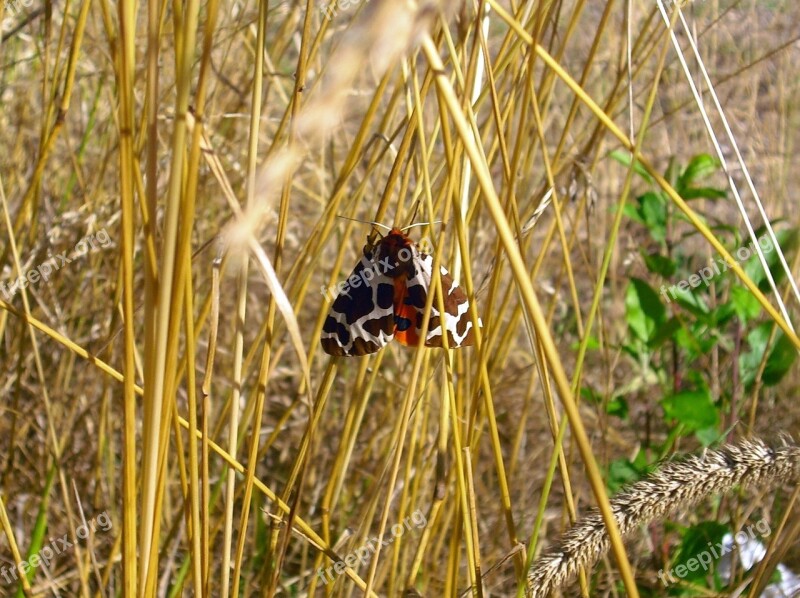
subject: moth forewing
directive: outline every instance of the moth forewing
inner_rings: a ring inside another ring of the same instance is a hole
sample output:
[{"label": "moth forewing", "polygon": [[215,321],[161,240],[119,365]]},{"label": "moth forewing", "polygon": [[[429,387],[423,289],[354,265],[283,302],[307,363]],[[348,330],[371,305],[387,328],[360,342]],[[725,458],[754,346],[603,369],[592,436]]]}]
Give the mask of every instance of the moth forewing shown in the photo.
[{"label": "moth forewing", "polygon": [[[443,346],[442,318],[444,321],[444,328],[447,332],[447,348],[456,348],[473,344],[472,323],[469,317],[469,303],[466,295],[444,266],[440,266],[440,277],[442,293],[442,304],[444,308],[444,318],[440,317],[438,297],[434,297],[426,342],[426,346],[435,347]],[[427,285],[429,289],[434,287],[432,272],[433,264],[432,256],[425,254],[421,254],[422,275],[427,281]]]},{"label": "moth forewing", "polygon": [[394,332],[393,287],[392,280],[378,273],[371,254],[365,250],[364,255],[340,290],[330,309],[321,334],[321,343],[326,353],[339,356],[357,356],[376,352],[392,340]]}]

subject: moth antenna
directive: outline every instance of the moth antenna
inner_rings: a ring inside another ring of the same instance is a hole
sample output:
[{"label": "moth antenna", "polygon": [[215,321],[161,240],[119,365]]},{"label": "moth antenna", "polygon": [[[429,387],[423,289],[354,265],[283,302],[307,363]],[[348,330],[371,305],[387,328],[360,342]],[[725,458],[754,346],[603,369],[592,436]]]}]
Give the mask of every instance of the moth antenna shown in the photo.
[{"label": "moth antenna", "polygon": [[402,228],[400,230],[404,232],[414,227],[432,225],[439,224],[443,221],[432,221],[434,222],[429,222],[415,223]]},{"label": "moth antenna", "polygon": [[383,224],[378,222],[372,221],[367,221],[355,218],[353,218],[341,215],[337,215],[338,218],[344,219],[357,222],[364,224],[369,224],[375,226],[379,226],[384,228],[390,231],[392,227]]}]

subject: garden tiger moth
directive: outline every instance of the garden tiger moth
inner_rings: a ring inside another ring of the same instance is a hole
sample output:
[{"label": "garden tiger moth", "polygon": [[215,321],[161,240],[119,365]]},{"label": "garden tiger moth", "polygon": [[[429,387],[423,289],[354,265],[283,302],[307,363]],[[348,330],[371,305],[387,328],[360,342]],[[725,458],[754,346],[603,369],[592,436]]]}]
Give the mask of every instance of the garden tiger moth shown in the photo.
[{"label": "garden tiger moth", "polygon": [[[326,353],[338,356],[358,356],[376,352],[394,339],[407,346],[418,346],[423,319],[423,313],[431,283],[433,260],[431,255],[421,252],[410,238],[401,229],[393,228],[373,247],[365,246],[363,256],[346,282],[340,285],[340,292],[333,304],[325,321],[321,335],[322,346]],[[448,335],[448,347],[455,348],[474,344],[473,327],[469,314],[469,300],[444,267],[440,267],[441,285],[445,291],[443,301],[445,310],[444,327]],[[431,309],[425,346],[442,347],[442,323],[435,299]]]}]

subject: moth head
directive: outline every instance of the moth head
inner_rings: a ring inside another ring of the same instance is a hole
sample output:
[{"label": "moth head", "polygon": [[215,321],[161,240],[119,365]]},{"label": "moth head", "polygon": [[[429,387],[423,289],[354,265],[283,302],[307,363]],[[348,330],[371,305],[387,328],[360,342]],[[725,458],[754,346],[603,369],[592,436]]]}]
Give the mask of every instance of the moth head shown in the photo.
[{"label": "moth head", "polygon": [[381,272],[391,278],[397,278],[401,276],[408,278],[413,277],[416,273],[414,258],[417,252],[413,242],[401,229],[393,228],[387,235],[383,236],[377,245],[375,260],[381,268]]}]

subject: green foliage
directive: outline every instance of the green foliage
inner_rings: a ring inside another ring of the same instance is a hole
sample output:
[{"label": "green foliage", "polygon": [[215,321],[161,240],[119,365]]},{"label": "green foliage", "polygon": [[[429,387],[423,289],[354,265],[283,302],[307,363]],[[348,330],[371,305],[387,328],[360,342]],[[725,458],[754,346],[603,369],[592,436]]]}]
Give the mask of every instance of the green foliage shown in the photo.
[{"label": "green foliage", "polygon": [[768,352],[768,356],[759,380],[766,386],[775,386],[790,369],[797,357],[797,353],[792,344],[782,332],[778,332],[774,342],[770,345],[770,337],[773,331],[773,327],[769,322],[765,322],[752,330],[747,336],[747,340],[750,350],[740,355],[739,362],[745,386],[749,388],[758,380],[764,354]]},{"label": "green foliage", "polygon": [[[640,252],[646,272],[631,278],[624,293],[627,334],[619,346],[630,369],[629,382],[605,403],[601,394],[584,387],[581,395],[604,407],[606,413],[624,420],[629,417],[628,405],[649,406],[660,421],[648,426],[635,461],[613,460],[605,472],[610,493],[642,476],[654,464],[671,453],[678,439],[691,436],[704,447],[717,442],[725,433],[725,423],[742,418],[744,413],[730,414],[735,381],[747,391],[757,382],[770,387],[780,382],[793,365],[798,352],[771,321],[764,321],[761,306],[718,256],[707,254],[704,240],[675,209],[668,197],[639,165],[634,165],[635,171],[650,188],[625,206],[624,213],[631,222],[642,226],[647,235]],[[671,160],[664,175],[684,200],[725,200],[725,192],[708,183],[708,179],[720,172],[720,164],[708,155],[698,155],[684,167]],[[722,223],[710,223],[712,229],[758,287],[768,291],[769,284],[753,243]],[[683,564],[720,541],[729,528],[714,520],[701,522],[683,532],[681,543],[670,560],[670,568]],[[686,571],[680,583],[670,583],[668,593],[677,596],[697,595],[698,589],[707,587],[718,557],[707,570]],[[762,229],[755,232],[769,269],[778,284],[784,277],[777,252]],[[798,249],[797,229],[784,229],[776,233],[780,245],[787,256]],[[612,152],[611,158],[629,166],[630,155]],[[660,428],[665,434],[651,434],[652,430]],[[711,364],[718,368],[716,377]]]},{"label": "green foliage", "polygon": [[611,461],[607,468],[606,474],[608,491],[615,494],[625,485],[636,481],[645,475],[648,471],[647,456],[640,450],[633,461],[626,459],[619,459]]},{"label": "green foliage", "polygon": [[[704,241],[695,230],[682,225],[683,215],[675,212],[669,199],[639,164],[633,169],[650,188],[625,206],[625,214],[633,222],[643,226],[650,238],[640,252],[648,276],[632,277],[626,289],[625,312],[628,334],[621,345],[622,352],[629,357],[635,373],[624,394],[615,396],[615,402],[631,403],[634,395],[647,397],[658,396],[668,440],[664,445],[654,447],[656,456],[668,452],[676,438],[692,435],[705,445],[719,438],[721,422],[729,420],[729,397],[733,395],[732,376],[712,381],[709,372],[710,354],[715,350],[720,368],[739,370],[739,378],[748,390],[758,381],[767,386],[776,385],[793,365],[796,355],[789,341],[768,322],[760,323],[761,307],[749,291],[741,285],[721,258],[701,254]],[[719,163],[710,156],[702,154],[691,159],[684,168],[671,159],[664,176],[685,200],[725,200],[725,191],[708,183],[708,179],[721,171]],[[720,222],[711,225],[756,285],[768,289],[768,281],[753,243],[743,241],[737,233]],[[783,277],[778,253],[764,230],[758,230],[756,235],[767,265],[778,284]],[[784,229],[775,234],[785,253],[796,251],[798,243],[797,229]],[[611,157],[626,166],[630,165],[630,156],[623,152],[612,152]],[[627,409],[614,411],[619,417],[627,417]],[[719,396],[712,396],[711,388],[720,389]],[[737,336],[746,342],[736,343]]]},{"label": "green foliage", "polygon": [[683,426],[685,430],[693,432],[699,430],[716,426],[719,422],[719,414],[708,389],[698,389],[678,392],[667,396],[660,402],[664,412],[665,418],[674,420]]},{"label": "green foliage", "polygon": [[670,570],[674,576],[681,574],[680,580],[688,585],[676,584],[671,586],[669,594],[673,596],[692,596],[696,595],[697,590],[686,586],[693,583],[703,587],[703,580],[712,578],[712,573],[716,568],[721,556],[716,547],[721,543],[725,534],[730,532],[729,526],[713,521],[706,521],[687,528],[683,530],[681,542],[675,557],[670,563]]},{"label": "green foliage", "polygon": [[626,311],[629,330],[640,341],[650,346],[655,339],[657,332],[666,320],[666,310],[659,299],[658,295],[644,280],[633,278],[629,286],[626,295]]}]

